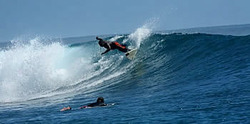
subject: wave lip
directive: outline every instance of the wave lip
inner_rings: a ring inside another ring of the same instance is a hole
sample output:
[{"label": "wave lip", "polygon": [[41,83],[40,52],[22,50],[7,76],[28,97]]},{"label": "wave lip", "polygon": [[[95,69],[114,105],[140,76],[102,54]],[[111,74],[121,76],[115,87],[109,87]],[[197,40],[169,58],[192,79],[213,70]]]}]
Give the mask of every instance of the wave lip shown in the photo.
[{"label": "wave lip", "polygon": [[250,35],[250,24],[241,24],[239,25],[230,25],[220,26],[204,27],[191,28],[183,29],[170,30],[162,31],[160,32],[171,33],[184,33],[191,34],[198,33],[215,34],[228,35],[239,36],[243,36]]}]

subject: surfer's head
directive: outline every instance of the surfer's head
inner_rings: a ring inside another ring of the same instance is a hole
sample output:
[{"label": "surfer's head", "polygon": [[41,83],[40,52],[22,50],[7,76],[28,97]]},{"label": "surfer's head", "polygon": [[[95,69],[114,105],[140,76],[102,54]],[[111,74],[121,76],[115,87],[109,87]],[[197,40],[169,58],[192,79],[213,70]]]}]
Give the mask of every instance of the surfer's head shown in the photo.
[{"label": "surfer's head", "polygon": [[106,42],[104,41],[102,41],[104,40],[98,37],[95,38],[100,41],[98,43],[101,47],[105,47],[104,46]]},{"label": "surfer's head", "polygon": [[102,97],[98,97],[97,102],[98,103],[104,103],[104,98]]}]

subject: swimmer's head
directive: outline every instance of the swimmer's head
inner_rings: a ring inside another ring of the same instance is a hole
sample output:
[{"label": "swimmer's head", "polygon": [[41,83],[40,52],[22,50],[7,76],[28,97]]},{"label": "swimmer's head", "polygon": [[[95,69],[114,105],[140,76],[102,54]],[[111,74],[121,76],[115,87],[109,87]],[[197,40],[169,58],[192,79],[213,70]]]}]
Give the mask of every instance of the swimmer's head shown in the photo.
[{"label": "swimmer's head", "polygon": [[97,102],[98,103],[104,103],[104,98],[102,97],[98,97]]}]

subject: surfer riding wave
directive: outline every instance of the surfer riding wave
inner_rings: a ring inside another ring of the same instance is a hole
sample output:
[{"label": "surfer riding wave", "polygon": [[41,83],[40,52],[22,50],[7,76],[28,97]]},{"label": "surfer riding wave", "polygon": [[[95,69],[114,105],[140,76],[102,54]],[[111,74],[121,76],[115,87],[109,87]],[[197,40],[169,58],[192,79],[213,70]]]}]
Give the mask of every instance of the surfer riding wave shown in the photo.
[{"label": "surfer riding wave", "polygon": [[97,43],[102,47],[106,48],[106,52],[105,50],[101,55],[102,55],[110,51],[111,50],[117,49],[122,52],[126,53],[127,52],[131,50],[127,48],[126,45],[122,45],[120,44],[116,41],[111,42],[107,41],[105,41],[102,39],[98,37],[95,38],[100,41]]}]

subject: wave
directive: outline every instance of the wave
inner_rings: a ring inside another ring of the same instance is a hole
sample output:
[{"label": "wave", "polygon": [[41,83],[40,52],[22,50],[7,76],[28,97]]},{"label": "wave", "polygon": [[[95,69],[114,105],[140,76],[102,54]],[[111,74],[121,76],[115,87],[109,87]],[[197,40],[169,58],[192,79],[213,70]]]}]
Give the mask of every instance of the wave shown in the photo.
[{"label": "wave", "polygon": [[[62,41],[57,42],[51,41],[47,41],[48,39],[37,37],[30,40],[17,39],[12,41],[12,45],[11,46],[0,51],[0,93],[1,95],[0,102],[24,101],[41,97],[45,97],[52,96],[56,94],[63,94],[71,92],[75,92],[82,89],[86,90],[87,87],[92,87],[101,83],[106,80],[113,78],[125,73],[126,67],[115,69],[120,66],[126,64],[124,56],[120,54],[118,56],[114,54],[107,56],[100,56],[100,49],[95,42],[82,42],[66,45],[62,43]],[[131,34],[133,38],[136,38],[139,33],[138,37],[142,38],[140,34],[141,30],[139,31],[135,31],[135,34]],[[118,36],[112,37],[108,40],[124,38],[123,36]],[[141,40],[134,42],[138,45]],[[114,73],[111,75],[108,73]]]},{"label": "wave", "polygon": [[250,53],[250,36],[231,36],[227,35],[195,34],[174,34],[152,33],[151,27],[143,26],[130,34],[117,35],[104,38],[106,40],[124,43],[133,48],[137,48],[138,52],[135,60],[130,61],[121,53],[117,51],[113,51],[103,56],[99,55],[104,49],[100,48],[95,40],[84,42],[79,39],[79,43],[66,44],[61,43],[64,41],[56,42],[44,42],[44,38],[37,38],[30,40],[26,43],[15,43],[9,48],[0,51],[0,102],[24,101],[44,97],[50,97],[57,95],[71,94],[71,95],[92,93],[99,90],[107,90],[107,88],[114,87],[122,82],[129,82],[133,79],[144,76],[144,80],[150,80],[150,82],[164,82],[168,81],[168,85],[173,85],[184,82],[196,82],[202,80],[207,80],[220,81],[228,79],[233,79],[232,76],[241,77],[241,80],[250,80],[246,75],[250,73],[250,58],[248,54]]}]

